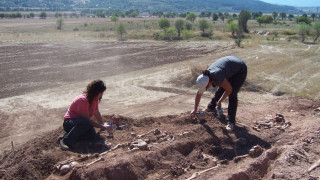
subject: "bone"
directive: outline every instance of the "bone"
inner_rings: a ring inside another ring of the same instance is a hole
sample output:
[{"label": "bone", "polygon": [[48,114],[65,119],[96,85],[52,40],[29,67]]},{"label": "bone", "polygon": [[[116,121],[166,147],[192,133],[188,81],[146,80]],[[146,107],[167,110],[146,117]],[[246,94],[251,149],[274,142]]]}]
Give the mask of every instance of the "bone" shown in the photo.
[{"label": "bone", "polygon": [[156,131],[158,129],[154,129],[148,132],[137,136],[139,139],[142,137],[147,135],[151,133]]},{"label": "bone", "polygon": [[309,173],[315,169],[320,166],[320,159],[312,165],[308,170],[308,174]]},{"label": "bone", "polygon": [[261,122],[258,124],[262,126],[273,127],[273,123],[271,122],[267,123]]},{"label": "bone", "polygon": [[237,156],[234,158],[234,162],[236,162],[236,163],[243,159],[247,157],[250,157],[248,156],[250,155],[246,154],[241,156]]},{"label": "bone", "polygon": [[64,161],[58,162],[55,166],[58,170],[62,167],[61,166],[71,163],[73,161],[74,157],[71,157],[71,158]]},{"label": "bone", "polygon": [[88,167],[93,164],[100,161],[104,161],[104,158],[102,157],[99,158],[87,164],[86,163],[86,167]]},{"label": "bone", "polygon": [[206,169],[202,171],[197,172],[192,174],[193,175],[186,180],[190,180],[194,179],[200,175],[208,171],[218,168],[220,165],[221,164],[217,164],[216,166]]}]

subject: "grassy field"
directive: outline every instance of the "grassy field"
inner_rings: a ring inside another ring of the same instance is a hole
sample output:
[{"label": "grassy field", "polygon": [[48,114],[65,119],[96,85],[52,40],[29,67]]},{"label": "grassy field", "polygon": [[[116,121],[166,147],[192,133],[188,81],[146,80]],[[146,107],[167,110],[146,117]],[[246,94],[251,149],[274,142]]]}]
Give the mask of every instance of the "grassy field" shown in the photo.
[{"label": "grassy field", "polygon": [[[290,20],[280,24],[259,25],[255,20],[249,20],[248,25],[250,33],[245,35],[240,48],[236,48],[230,51],[219,54],[216,58],[226,55],[236,55],[242,58],[248,63],[249,69],[248,81],[256,87],[259,87],[265,91],[278,95],[286,94],[297,96],[304,96],[316,98],[320,98],[320,86],[318,82],[320,77],[319,68],[320,70],[320,55],[319,40],[313,45],[311,36],[307,37],[306,43],[301,43],[299,36],[294,34],[297,24]],[[2,46],[9,42],[18,43],[83,41],[118,41],[119,37],[115,30],[117,24],[122,23],[126,26],[127,32],[124,36],[125,41],[154,41],[153,34],[162,31],[158,25],[159,18],[121,18],[116,23],[107,18],[64,18],[64,22],[61,30],[56,30],[56,18],[50,17],[46,19],[0,19],[0,42],[2,42]],[[195,41],[205,43],[209,41],[234,43],[234,40],[227,28],[227,21],[219,21],[212,23],[213,27],[213,38],[211,39],[202,37],[196,21],[193,27],[193,31],[194,37],[187,40],[183,40],[184,42]],[[199,64],[195,63],[194,66],[206,66],[211,64],[214,60],[210,57]],[[269,32],[269,35],[257,35],[259,31]],[[170,19],[172,27],[177,19]],[[289,31],[295,35],[287,35]],[[203,65],[204,62],[208,64]]]}]

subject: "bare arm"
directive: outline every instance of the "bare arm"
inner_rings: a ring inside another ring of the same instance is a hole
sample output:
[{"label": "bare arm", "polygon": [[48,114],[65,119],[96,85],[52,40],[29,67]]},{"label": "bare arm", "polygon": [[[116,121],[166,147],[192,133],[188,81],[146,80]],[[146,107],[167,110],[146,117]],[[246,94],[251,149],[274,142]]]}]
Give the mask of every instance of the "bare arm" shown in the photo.
[{"label": "bare arm", "polygon": [[191,116],[194,116],[198,110],[198,108],[202,95],[202,93],[197,92],[195,99],[195,102],[194,109],[191,113]]},{"label": "bare arm", "polygon": [[232,87],[228,80],[226,79],[224,79],[221,84],[220,87],[224,89],[225,91],[223,95],[219,100],[217,106],[218,109],[222,108],[221,107],[221,105],[222,101],[232,93]]},{"label": "bare arm", "polygon": [[98,109],[94,115],[97,120],[100,124],[103,124],[103,120],[101,115]]},{"label": "bare arm", "polygon": [[[102,123],[101,124],[96,122],[95,121],[90,119],[89,116],[90,115],[86,112],[82,112],[84,113],[81,113],[82,118],[86,119],[87,120],[91,123],[92,126],[103,129],[107,129],[102,125]],[[101,121],[102,122],[102,119],[100,114]]]}]

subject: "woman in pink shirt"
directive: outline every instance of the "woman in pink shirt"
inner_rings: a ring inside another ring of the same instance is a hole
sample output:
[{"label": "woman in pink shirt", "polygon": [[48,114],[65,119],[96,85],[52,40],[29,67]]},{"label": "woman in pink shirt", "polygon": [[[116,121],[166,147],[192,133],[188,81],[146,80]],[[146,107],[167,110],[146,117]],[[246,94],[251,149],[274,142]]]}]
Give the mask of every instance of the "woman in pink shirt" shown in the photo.
[{"label": "woman in pink shirt", "polygon": [[[69,108],[64,117],[63,127],[66,133],[60,140],[60,144],[62,149],[76,148],[75,147],[76,142],[83,140],[93,141],[97,137],[94,127],[100,128],[103,130],[111,130],[111,129],[104,127],[102,117],[99,111],[98,105],[100,100],[102,99],[103,94],[106,89],[104,82],[100,80],[95,80],[87,85],[86,91],[75,98],[72,102]],[[96,118],[97,122],[91,119],[93,115]]]}]

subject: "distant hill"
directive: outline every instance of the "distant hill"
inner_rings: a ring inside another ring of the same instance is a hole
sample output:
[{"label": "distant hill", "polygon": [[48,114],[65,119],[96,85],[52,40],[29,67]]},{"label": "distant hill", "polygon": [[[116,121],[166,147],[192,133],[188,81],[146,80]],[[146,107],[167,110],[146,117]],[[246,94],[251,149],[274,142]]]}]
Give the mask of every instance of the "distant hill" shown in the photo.
[{"label": "distant hill", "polygon": [[79,8],[90,8],[113,9],[122,10],[137,9],[141,12],[153,12],[157,11],[170,12],[202,12],[206,11],[211,12],[215,11],[218,12],[238,12],[245,9],[254,12],[259,12],[259,11],[267,13],[277,12],[294,13],[298,13],[302,11],[294,7],[290,6],[284,6],[271,4],[263,2],[259,0],[18,0],[0,0],[0,6],[2,9],[6,7],[11,7],[46,8],[56,10],[61,10]]}]

